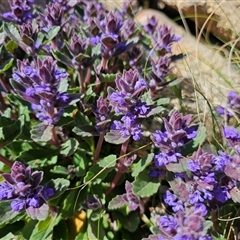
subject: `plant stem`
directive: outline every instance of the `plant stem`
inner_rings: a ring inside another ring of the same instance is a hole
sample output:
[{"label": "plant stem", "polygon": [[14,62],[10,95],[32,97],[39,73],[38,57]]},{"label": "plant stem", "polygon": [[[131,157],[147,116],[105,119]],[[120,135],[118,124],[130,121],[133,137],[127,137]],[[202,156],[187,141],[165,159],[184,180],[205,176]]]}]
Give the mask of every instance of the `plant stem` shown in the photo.
[{"label": "plant stem", "polygon": [[94,156],[93,164],[96,164],[98,159],[99,159],[99,156],[101,149],[104,139],[105,132],[103,133],[101,133],[98,140],[97,146],[95,151]]},{"label": "plant stem", "polygon": [[1,155],[0,156],[0,161],[11,168],[13,164],[13,162],[12,162],[8,159],[5,157]]},{"label": "plant stem", "polygon": [[121,159],[121,155],[122,156],[126,154],[129,142],[129,138],[124,144],[123,142],[122,148],[121,146],[120,158],[118,166],[118,170],[110,186],[107,190],[105,194],[107,195],[115,188],[121,177],[123,173],[120,169],[121,166],[124,158],[122,157]]},{"label": "plant stem", "polygon": [[86,89],[85,88],[83,77],[83,73],[81,69],[78,70],[78,75],[79,85],[81,89],[80,91],[81,93],[85,93]]},{"label": "plant stem", "polygon": [[10,92],[10,87],[9,86],[3,77],[0,76],[0,81],[2,85],[2,86],[6,92]]},{"label": "plant stem", "polygon": [[86,86],[90,85],[91,81],[90,82],[91,78],[91,72],[92,70],[90,66],[87,70],[86,76],[85,80]]},{"label": "plant stem", "polygon": [[60,147],[60,142],[56,133],[56,131],[54,127],[52,129],[52,141],[55,146],[59,149]]},{"label": "plant stem", "polygon": [[150,228],[153,224],[152,223],[145,214],[141,214],[141,220]]}]

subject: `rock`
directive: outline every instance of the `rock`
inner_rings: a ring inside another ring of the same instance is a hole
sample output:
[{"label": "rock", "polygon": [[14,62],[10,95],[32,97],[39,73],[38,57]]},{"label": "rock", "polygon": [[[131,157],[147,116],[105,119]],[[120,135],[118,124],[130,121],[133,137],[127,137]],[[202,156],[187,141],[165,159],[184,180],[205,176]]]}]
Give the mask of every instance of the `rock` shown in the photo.
[{"label": "rock", "polygon": [[231,64],[229,60],[221,55],[213,46],[204,44],[196,40],[196,38],[189,34],[181,27],[177,25],[162,13],[158,11],[150,9],[146,9],[139,12],[135,17],[136,21],[142,24],[146,23],[147,19],[153,15],[157,18],[158,24],[167,24],[168,26],[172,26],[174,33],[182,38],[178,43],[173,45],[173,54],[185,53],[187,57],[176,63],[176,73],[179,77],[183,76],[184,80],[181,85],[186,104],[194,110],[200,109],[202,111],[206,110],[209,111],[206,101],[203,96],[207,98],[212,105],[224,105],[229,90],[233,89],[240,92],[239,78],[240,76],[240,70],[235,65]]},{"label": "rock", "polygon": [[189,1],[175,0],[159,0],[159,4],[164,4],[173,9],[179,12],[181,11],[184,16],[195,16],[190,19],[194,21],[200,28],[203,27],[209,32],[210,32],[215,36],[220,39],[226,42],[230,41],[234,42],[236,39],[236,46],[240,49],[240,43],[237,39],[240,32],[239,17],[239,1],[230,1],[214,0],[216,1],[208,0],[200,0],[202,1],[196,0]]}]

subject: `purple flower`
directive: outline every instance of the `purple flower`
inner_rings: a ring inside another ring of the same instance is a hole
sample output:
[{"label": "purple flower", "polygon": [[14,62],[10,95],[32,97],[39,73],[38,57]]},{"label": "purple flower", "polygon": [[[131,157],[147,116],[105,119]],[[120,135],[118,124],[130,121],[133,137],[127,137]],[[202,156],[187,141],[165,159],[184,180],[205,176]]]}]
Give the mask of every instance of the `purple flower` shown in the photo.
[{"label": "purple flower", "polygon": [[62,26],[64,25],[66,21],[64,18],[64,13],[65,11],[63,6],[57,2],[53,3],[52,3],[47,6],[47,12],[45,15],[41,14],[39,16],[41,21],[41,25],[44,32],[48,32],[51,27],[56,26]]},{"label": "purple flower", "polygon": [[116,86],[119,91],[131,97],[137,96],[140,92],[146,89],[147,85],[144,79],[140,78],[138,71],[135,69],[131,69],[127,71],[125,70],[123,70],[123,74],[121,78],[118,74],[115,80]]},{"label": "purple flower", "polygon": [[183,211],[184,211],[184,209],[183,204],[181,200],[178,200],[177,196],[173,194],[168,190],[167,190],[164,196],[164,202],[170,206],[171,206],[174,212]]},{"label": "purple flower", "polygon": [[175,240],[192,240],[207,239],[212,240],[212,237],[209,236],[204,229],[204,224],[205,220],[204,217],[206,214],[206,207],[204,210],[204,205],[199,206],[199,205],[196,207],[192,207],[188,209],[184,209],[184,211],[181,211],[177,212],[175,216],[168,215],[166,216],[161,216],[158,221],[159,229],[163,232],[162,236],[168,236]]},{"label": "purple flower", "polygon": [[154,35],[153,36],[152,40],[152,44],[154,48],[157,52],[163,52],[161,51],[167,52],[171,52],[171,44],[174,42],[178,42],[180,39],[180,37],[177,37],[173,34],[171,34],[172,29],[167,27],[167,25],[163,24],[164,25],[160,25],[156,30]]},{"label": "purple flower", "polygon": [[178,219],[170,215],[166,215],[168,216],[161,216],[159,219],[159,223],[160,229],[161,229],[166,233],[168,234],[166,235],[174,236],[176,233],[178,226]]},{"label": "purple flower", "polygon": [[136,121],[135,117],[131,115],[126,115],[128,116],[123,116],[121,119],[121,121],[114,121],[112,127],[113,130],[119,130],[121,133],[122,137],[128,139],[131,135],[135,141],[139,140],[141,138],[143,130],[140,128],[140,124],[138,123],[136,123]]},{"label": "purple flower", "polygon": [[31,4],[35,1],[33,0],[13,0],[12,3],[9,1],[11,9],[11,12],[4,13],[0,16],[4,19],[3,20],[12,22],[20,25],[24,23],[30,22],[34,17],[32,13],[32,9]]},{"label": "purple flower", "polygon": [[236,141],[240,140],[240,135],[236,128],[227,126],[223,129],[223,133],[226,139],[230,139],[234,141]]},{"label": "purple flower", "polygon": [[105,99],[101,97],[99,97],[97,101],[97,106],[92,106],[92,110],[95,116],[96,122],[96,129],[99,133],[103,133],[104,132],[110,128],[110,121],[109,116],[111,112],[112,108],[107,101],[106,97]]},{"label": "purple flower", "polygon": [[18,70],[16,70],[12,76],[14,81],[11,82],[16,92],[25,100],[31,103],[33,107],[37,112],[36,116],[40,121],[44,121],[49,124],[55,124],[60,118],[63,113],[63,108],[67,107],[81,99],[79,94],[73,94],[71,95],[66,92],[66,89],[60,92],[59,89],[60,82],[68,76],[67,73],[57,68],[56,63],[51,57],[47,57],[42,61],[38,59],[30,64],[28,60],[22,62],[20,61],[17,62]]},{"label": "purple flower", "polygon": [[11,200],[11,207],[13,211],[21,211],[26,210],[30,207],[36,208],[40,208],[44,204],[45,204],[48,199],[54,195],[54,190],[46,185],[42,186],[39,185],[43,178],[43,172],[39,171],[34,171],[33,173],[29,166],[27,167],[23,164],[19,162],[15,161],[11,169],[11,173],[3,173],[2,176],[6,180],[0,183],[0,200]]},{"label": "purple flower", "polygon": [[151,62],[152,66],[152,70],[149,75],[150,80],[149,85],[149,86],[153,92],[154,91],[160,89],[166,82],[166,78],[169,74],[171,72],[172,68],[170,68],[171,60],[172,59],[168,56],[166,55],[159,58],[159,56],[155,61],[152,57]]},{"label": "purple flower", "polygon": [[182,114],[175,110],[170,113],[168,119],[164,118],[164,124],[165,130],[163,131],[157,130],[152,134],[151,138],[156,147],[160,149],[161,152],[154,157],[156,167],[160,167],[169,164],[167,163],[172,163],[176,162],[177,163],[182,156],[180,152],[181,148],[182,147],[197,135],[197,126],[191,125],[193,126],[188,126],[191,119],[191,115],[187,115],[183,117]]},{"label": "purple flower", "polygon": [[141,101],[139,97],[140,97],[141,93],[146,89],[146,82],[140,77],[138,72],[135,68],[135,70],[129,69],[131,70],[125,71],[124,69],[122,77],[118,76],[115,79],[117,91],[109,87],[108,90],[108,98],[112,107],[113,107],[116,113],[120,113],[125,114],[125,115],[130,114],[134,115],[138,117],[146,116],[151,109],[152,108],[145,103]]},{"label": "purple flower", "polygon": [[157,23],[156,18],[155,16],[150,17],[152,18],[148,18],[147,22],[144,26],[143,24],[143,28],[147,34],[152,35],[153,35],[157,27]]},{"label": "purple flower", "polygon": [[226,107],[218,106],[216,109],[219,114],[222,115],[226,114],[229,117],[233,116],[235,114],[239,114],[240,106],[240,95],[238,94],[234,91],[230,91],[228,95]]}]

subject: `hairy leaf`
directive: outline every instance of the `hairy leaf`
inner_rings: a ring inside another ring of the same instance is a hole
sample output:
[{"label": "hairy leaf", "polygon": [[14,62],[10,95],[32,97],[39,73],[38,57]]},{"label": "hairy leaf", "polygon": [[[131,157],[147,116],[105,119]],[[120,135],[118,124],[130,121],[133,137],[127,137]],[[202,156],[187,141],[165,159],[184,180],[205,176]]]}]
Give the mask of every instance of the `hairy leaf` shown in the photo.
[{"label": "hairy leaf", "polygon": [[47,184],[47,185],[49,188],[53,188],[54,190],[54,196],[50,198],[55,198],[62,194],[69,186],[70,185],[70,181],[63,178],[56,178],[58,179],[50,180]]},{"label": "hairy leaf", "polygon": [[98,161],[98,165],[103,168],[105,167],[108,168],[114,167],[116,163],[117,158],[116,155],[112,155],[114,154],[110,155]]},{"label": "hairy leaf", "polygon": [[152,162],[154,155],[155,154],[151,153],[141,159],[140,160],[140,161],[135,164],[133,164],[133,169],[132,176],[135,177],[139,175],[139,173],[140,173]]},{"label": "hairy leaf", "polygon": [[123,199],[121,195],[118,195],[115,197],[110,201],[108,205],[108,209],[112,210],[117,209],[123,207],[123,206],[128,204],[128,202],[124,199]]},{"label": "hairy leaf", "polygon": [[159,183],[158,179],[152,178],[150,177],[149,172],[145,170],[138,175],[132,184],[133,186],[133,193],[141,197],[147,197],[151,196],[157,192],[160,185],[160,181]]},{"label": "hairy leaf", "polygon": [[79,145],[78,141],[76,139],[72,138],[69,139],[61,145],[61,149],[60,153],[65,156],[69,156],[73,154],[77,149]]},{"label": "hairy leaf", "polygon": [[31,138],[36,142],[46,142],[50,140],[51,140],[52,136],[52,131],[53,127],[52,125],[48,125],[44,123],[40,123],[32,128],[31,133]]}]

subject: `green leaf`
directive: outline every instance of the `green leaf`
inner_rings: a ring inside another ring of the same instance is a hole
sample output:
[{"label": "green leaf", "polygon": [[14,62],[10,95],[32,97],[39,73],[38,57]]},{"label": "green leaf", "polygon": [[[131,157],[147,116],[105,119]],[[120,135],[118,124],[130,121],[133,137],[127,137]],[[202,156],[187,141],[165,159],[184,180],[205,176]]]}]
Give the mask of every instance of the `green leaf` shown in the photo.
[{"label": "green leaf", "polygon": [[74,155],[73,159],[73,163],[76,167],[77,172],[76,173],[77,176],[84,176],[87,170],[86,155],[85,151],[82,151],[78,150]]},{"label": "green leaf", "polygon": [[154,155],[155,154],[151,153],[141,159],[138,163],[132,165],[133,170],[132,175],[133,177],[137,177],[139,174],[140,173],[152,162]]},{"label": "green leaf", "polygon": [[56,165],[58,166],[54,166],[54,168],[50,170],[52,173],[60,174],[65,175],[69,175],[69,172],[67,168],[62,166]]},{"label": "green leaf", "polygon": [[212,234],[213,240],[226,240],[226,238],[222,235],[216,232],[212,232],[214,233]]},{"label": "green leaf", "polygon": [[110,168],[115,166],[116,164],[117,159],[116,155],[112,155],[114,154],[110,155],[98,161],[98,165],[103,168]]},{"label": "green leaf", "polygon": [[35,229],[36,225],[39,222],[36,220],[30,219],[32,220],[30,220],[27,222],[26,222],[24,227],[21,232],[22,232],[23,237],[26,239],[30,239],[30,238],[32,234],[34,229]]},{"label": "green leaf", "polygon": [[60,26],[55,26],[51,27],[48,31],[46,36],[47,36],[48,41],[50,41],[54,38],[56,37],[59,32],[61,28]]},{"label": "green leaf", "polygon": [[92,240],[93,239],[104,239],[105,233],[102,222],[102,219],[101,217],[99,214],[99,218],[101,218],[101,219],[97,220],[98,221],[93,221],[90,215],[90,218],[88,222],[88,226],[87,230],[88,238]]},{"label": "green leaf", "polygon": [[8,36],[9,37],[17,42],[21,40],[21,37],[16,27],[12,24],[8,23],[4,23],[3,26],[4,30]]},{"label": "green leaf", "polygon": [[8,37],[16,42],[26,53],[31,54],[32,54],[32,48],[28,46],[23,42],[19,33],[17,29],[13,24],[9,23],[4,23],[3,26],[3,28],[5,32]]},{"label": "green leaf", "polygon": [[52,235],[54,226],[58,224],[61,219],[61,215],[57,215],[53,216],[50,214],[46,220],[38,222],[38,223],[35,227],[30,239],[31,240],[42,239],[46,240],[50,240],[52,239]]},{"label": "green leaf", "polygon": [[0,46],[4,43],[6,36],[5,32],[0,32]]},{"label": "green leaf", "polygon": [[122,144],[127,141],[130,137],[130,136],[126,138],[127,137],[123,137],[121,131],[117,130],[110,130],[110,132],[107,132],[105,136],[104,137],[105,141],[112,144],[116,144],[117,145]]},{"label": "green leaf", "polygon": [[15,235],[16,236],[23,227],[24,225],[24,221],[18,221],[16,222],[15,222],[11,224],[6,224],[5,226],[1,227],[0,235],[0,239],[7,239],[5,240],[13,239],[17,239],[15,238],[7,238],[8,235],[9,237],[9,233],[11,233]]},{"label": "green leaf", "polygon": [[4,73],[5,72],[12,67],[12,66],[14,59],[12,58],[8,60],[6,60],[8,61],[4,63],[4,67],[0,66],[0,74]]},{"label": "green leaf", "polygon": [[73,216],[79,209],[82,203],[86,200],[88,192],[88,188],[86,187],[82,189],[79,188],[74,190],[69,191],[69,194],[64,198],[63,203],[63,207],[61,211],[62,217],[64,218],[68,218]]},{"label": "green leaf", "polygon": [[103,82],[114,82],[116,78],[116,74],[100,74],[99,77],[102,83]]},{"label": "green leaf", "polygon": [[76,126],[90,125],[91,123],[91,122],[85,113],[78,111],[75,116],[75,122]]},{"label": "green leaf", "polygon": [[89,125],[81,125],[83,126],[78,126],[74,127],[72,131],[79,136],[84,137],[88,137],[97,136],[100,134],[95,130],[97,129],[93,126]]},{"label": "green leaf", "polygon": [[[86,175],[84,179],[84,183],[85,183],[92,179],[91,183],[94,184],[98,184],[102,182],[102,180],[104,180],[108,174],[112,169],[106,168],[108,169],[104,169],[100,167],[100,166],[96,164],[97,165],[93,165],[89,170]],[[101,174],[100,172],[101,170]]]},{"label": "green leaf", "polygon": [[62,194],[65,190],[66,191],[70,184],[70,181],[63,178],[56,178],[58,179],[51,180],[47,183],[49,188],[53,188],[54,190],[54,196],[50,198],[55,198]]},{"label": "green leaf", "polygon": [[9,233],[5,236],[1,238],[1,240],[5,240],[14,239],[15,235],[14,236],[11,232]]},{"label": "green leaf", "polygon": [[[10,119],[3,117],[1,117],[0,122],[0,148],[2,148],[7,145],[13,142],[21,133],[24,122],[24,115],[17,120],[18,121],[13,121]],[[6,121],[7,119],[7,123]]]},{"label": "green leaf", "polygon": [[202,145],[206,139],[207,135],[206,132],[207,130],[205,129],[207,128],[202,125],[200,125],[198,129],[198,133],[197,135],[193,140],[193,148],[197,148],[197,147]]},{"label": "green leaf", "polygon": [[168,105],[170,101],[170,98],[161,98],[157,100],[156,103],[157,106],[162,105]]},{"label": "green leaf", "polygon": [[173,172],[187,172],[189,171],[188,166],[188,159],[184,158],[180,160],[179,163],[170,163],[166,165],[167,170]]},{"label": "green leaf", "polygon": [[58,51],[54,51],[53,54],[55,58],[55,59],[64,64],[67,66],[72,67],[73,69],[73,65],[71,59],[62,53]]},{"label": "green leaf", "polygon": [[9,40],[5,46],[6,50],[11,53],[14,53],[14,50],[18,48],[18,45],[15,41],[11,40],[10,41]]},{"label": "green leaf", "polygon": [[65,220],[61,220],[58,224],[58,225],[55,226],[53,231],[53,235],[55,240],[63,240],[68,239],[68,228],[67,224]]},{"label": "green leaf", "polygon": [[10,201],[1,201],[0,204],[0,225],[3,225],[17,221],[18,221],[24,217],[25,215],[25,213],[21,213],[13,211],[12,210],[10,206]]},{"label": "green leaf", "polygon": [[65,156],[69,156],[73,154],[77,149],[79,145],[79,144],[77,140],[73,138],[69,138],[68,140],[61,145],[61,149],[60,153]]},{"label": "green leaf", "polygon": [[98,44],[92,48],[92,55],[100,55],[101,53],[101,44],[100,43]]},{"label": "green leaf", "polygon": [[36,142],[46,142],[50,140],[51,140],[52,136],[52,131],[53,127],[52,125],[48,125],[44,123],[40,123],[32,128],[31,133],[31,138]]},{"label": "green leaf", "polygon": [[112,199],[109,203],[108,205],[108,209],[113,210],[118,209],[128,204],[128,202],[123,200],[122,196],[120,195],[118,195]]},{"label": "green leaf", "polygon": [[111,214],[113,214],[114,218],[118,220],[124,228],[131,232],[135,232],[137,229],[140,223],[139,213],[135,211],[130,213],[128,216],[124,216],[122,213],[115,211]]},{"label": "green leaf", "polygon": [[139,174],[133,182],[133,193],[143,198],[143,197],[147,197],[151,196],[157,192],[160,185],[160,183],[158,179],[150,177],[149,173],[150,172],[145,170]]},{"label": "green leaf", "polygon": [[57,126],[62,126],[60,127],[68,125],[74,122],[74,119],[72,117],[66,116],[62,116],[59,121],[54,125]]},{"label": "green leaf", "polygon": [[65,92],[67,92],[69,84],[68,83],[68,79],[67,78],[62,80],[61,80],[58,86],[58,90],[60,93]]},{"label": "green leaf", "polygon": [[49,159],[54,156],[58,154],[59,152],[59,150],[57,149],[45,149],[43,148],[39,149],[35,148],[33,149],[29,149],[20,153],[18,157],[22,159],[27,162],[35,160],[40,160]]}]

